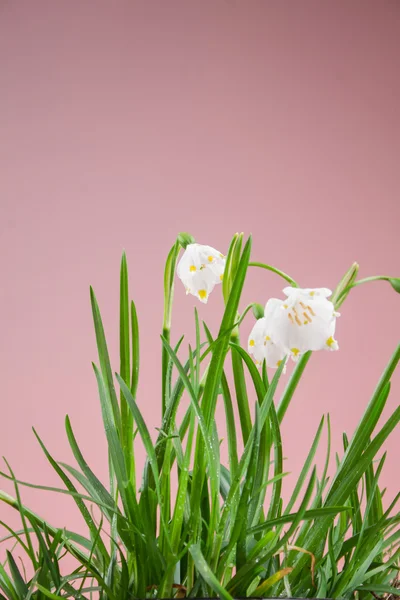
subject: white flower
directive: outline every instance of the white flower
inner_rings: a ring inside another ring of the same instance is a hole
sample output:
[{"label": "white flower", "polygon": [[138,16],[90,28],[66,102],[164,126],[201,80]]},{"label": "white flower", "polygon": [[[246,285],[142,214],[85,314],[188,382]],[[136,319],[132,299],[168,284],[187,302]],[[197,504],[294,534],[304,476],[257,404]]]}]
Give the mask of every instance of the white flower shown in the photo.
[{"label": "white flower", "polygon": [[199,298],[201,302],[207,303],[208,297],[215,285],[222,282],[225,265],[225,256],[213,248],[208,246],[195,243],[187,245],[183,255],[177,267],[177,274],[185,286],[187,294],[191,294]]},{"label": "white flower", "polygon": [[251,332],[248,341],[248,351],[254,358],[257,366],[261,366],[264,359],[266,360],[266,365],[269,367],[277,368],[285,357],[286,353],[284,348],[274,343],[271,337],[269,327],[268,311],[266,311],[266,315],[262,318],[258,319]]},{"label": "white flower", "polygon": [[303,289],[291,287],[286,287],[282,292],[287,296],[286,300],[271,299],[267,302],[265,313],[269,334],[274,343],[283,349],[284,353],[290,355],[295,362],[301,355],[310,350],[315,351],[323,349],[332,350],[338,350],[339,346],[334,337],[336,322],[336,317],[340,315],[335,311],[334,306],[328,299],[332,292],[328,288]]}]

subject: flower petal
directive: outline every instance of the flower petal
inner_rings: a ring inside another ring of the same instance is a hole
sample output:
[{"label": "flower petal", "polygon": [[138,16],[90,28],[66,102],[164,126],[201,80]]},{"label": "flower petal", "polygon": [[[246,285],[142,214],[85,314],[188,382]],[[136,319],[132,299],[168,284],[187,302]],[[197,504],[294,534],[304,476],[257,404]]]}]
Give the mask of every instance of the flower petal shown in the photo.
[{"label": "flower petal", "polygon": [[[281,347],[296,360],[304,353],[310,350],[319,350],[323,349],[338,350],[338,345],[334,337],[337,314],[332,303],[326,298],[330,291],[325,288],[315,288],[316,295],[310,296],[310,289],[285,288],[285,292],[288,298],[286,302],[281,303],[279,309],[276,301],[267,303],[266,310],[267,322],[267,328],[274,343]],[[267,311],[268,305],[272,307]]]},{"label": "flower petal", "polygon": [[327,298],[332,295],[332,291],[327,288],[297,288],[289,286],[283,289],[283,293],[288,297],[292,295],[293,293],[298,292],[311,298],[320,297]]},{"label": "flower petal", "polygon": [[248,351],[254,358],[257,364],[261,364],[265,357],[265,346],[264,344],[266,335],[265,331],[266,323],[266,318],[262,318],[257,320],[249,336],[248,343]]},{"label": "flower petal", "polygon": [[212,247],[195,243],[188,245],[177,267],[177,274],[183,283],[187,292],[197,297],[204,303],[206,303],[209,295],[216,284],[221,283],[225,266],[225,257]]}]

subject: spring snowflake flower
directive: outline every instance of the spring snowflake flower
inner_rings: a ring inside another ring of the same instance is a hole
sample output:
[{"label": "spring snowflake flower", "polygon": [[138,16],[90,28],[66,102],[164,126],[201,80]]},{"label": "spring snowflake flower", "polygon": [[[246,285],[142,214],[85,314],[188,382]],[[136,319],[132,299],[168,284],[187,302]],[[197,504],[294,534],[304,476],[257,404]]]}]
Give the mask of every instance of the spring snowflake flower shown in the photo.
[{"label": "spring snowflake flower", "polygon": [[271,299],[267,304],[264,316],[257,320],[250,334],[248,341],[248,351],[254,358],[257,366],[261,366],[265,358],[267,367],[277,368],[285,358],[286,354],[284,347],[275,343],[272,339],[271,334],[271,316],[275,310],[275,302],[279,303],[279,300]]},{"label": "spring snowflake flower", "polygon": [[282,291],[288,298],[282,301],[274,299],[269,300],[266,306],[266,313],[271,339],[296,361],[301,355],[308,351],[315,351],[324,349],[333,351],[340,349],[334,336],[336,324],[336,318],[340,315],[335,310],[333,303],[328,300],[332,292],[326,288],[304,289],[291,287],[287,287]]},{"label": "spring snowflake flower", "polygon": [[336,324],[336,318],[340,315],[335,310],[333,304],[328,299],[332,292],[326,288],[304,289],[288,287],[283,290],[287,300],[271,299],[266,303],[264,317],[258,320],[254,326],[249,338],[248,345],[249,353],[253,355],[257,365],[261,365],[265,358],[268,367],[278,367],[285,356],[291,356],[292,360],[297,361],[301,355],[308,351],[327,350],[338,350],[339,346],[334,336]]},{"label": "spring snowflake flower", "polygon": [[177,275],[181,280],[185,287],[187,294],[191,294],[199,298],[201,302],[206,303],[210,294],[216,285],[222,282],[226,259],[224,255],[210,246],[194,243],[188,245],[177,267]]}]

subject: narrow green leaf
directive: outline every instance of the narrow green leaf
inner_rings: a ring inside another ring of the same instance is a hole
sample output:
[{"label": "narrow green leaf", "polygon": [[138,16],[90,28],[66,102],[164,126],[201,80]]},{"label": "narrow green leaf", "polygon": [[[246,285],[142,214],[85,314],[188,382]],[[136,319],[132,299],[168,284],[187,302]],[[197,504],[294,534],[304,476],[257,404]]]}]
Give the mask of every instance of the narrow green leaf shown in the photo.
[{"label": "narrow green leaf", "polygon": [[[347,506],[331,506],[327,507],[323,507],[315,509],[311,509],[304,512],[301,520],[315,520],[323,516],[335,516],[340,513],[346,511],[351,512],[351,508]],[[292,522],[296,519],[298,519],[298,512],[286,514],[264,522],[249,529],[248,533],[251,534],[257,533],[277,526]]]},{"label": "narrow green leaf", "polygon": [[[53,458],[48,451],[40,437],[33,427],[33,431],[47,459],[60,478],[63,482],[67,489],[75,494],[74,496],[75,502],[80,512],[93,536],[95,536],[97,532],[97,528],[89,512],[84,503],[79,496],[78,492],[72,482]],[[110,558],[103,542],[100,539],[99,544],[99,549],[102,556],[107,560]],[[35,528],[34,522],[31,523]]]},{"label": "narrow green leaf", "polygon": [[[65,427],[69,443],[74,456],[84,475],[90,483],[92,488],[95,492],[96,495],[103,505],[108,506],[115,512],[116,506],[112,497],[103,485],[90,468],[84,458],[76,440],[68,414],[65,419]],[[108,513],[110,520],[113,515],[111,512]]]},{"label": "narrow green leaf", "polygon": [[107,398],[112,410],[113,417],[118,434],[121,435],[121,417],[114,385],[113,378],[104,330],[100,312],[96,297],[92,288],[90,288],[90,293],[93,317],[100,365],[102,376],[104,383],[104,387]]},{"label": "narrow green leaf", "polygon": [[140,523],[136,499],[132,485],[128,477],[123,451],[117,429],[113,417],[109,399],[106,393],[102,375],[93,363],[93,367],[97,381],[101,406],[103,421],[109,449],[110,455],[117,480],[119,490],[126,514],[139,529]]},{"label": "narrow green leaf", "polygon": [[320,422],[309,452],[307,456],[302,469],[298,478],[294,489],[290,499],[286,507],[284,514],[288,514],[293,507],[304,484],[304,482],[310,469],[316,453],[319,443],[323,429],[324,421],[324,415]]},{"label": "narrow green leaf", "polygon": [[231,596],[221,584],[212,572],[203,555],[199,544],[190,546],[189,551],[193,559],[197,569],[199,573],[204,580],[214,591],[221,598],[225,600],[233,600]]},{"label": "narrow green leaf", "polygon": [[24,600],[29,590],[21,574],[13,557],[11,553],[7,549],[6,553],[11,575],[13,579],[14,585],[19,597],[22,600]]}]

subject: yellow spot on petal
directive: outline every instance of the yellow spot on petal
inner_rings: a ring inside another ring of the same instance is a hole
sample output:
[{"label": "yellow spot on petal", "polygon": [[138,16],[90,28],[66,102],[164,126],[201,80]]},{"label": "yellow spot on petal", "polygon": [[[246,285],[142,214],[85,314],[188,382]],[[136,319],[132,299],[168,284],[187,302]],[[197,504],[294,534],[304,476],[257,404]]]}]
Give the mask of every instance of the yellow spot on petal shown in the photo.
[{"label": "yellow spot on petal", "polygon": [[220,279],[222,282],[223,278],[223,274],[220,275]]},{"label": "yellow spot on petal", "polygon": [[287,306],[289,305],[285,304],[282,306],[286,309],[289,307]]},{"label": "yellow spot on petal", "polygon": [[331,336],[332,337],[329,337],[326,341],[327,346],[330,347],[334,346],[336,344],[336,340]]},{"label": "yellow spot on petal", "polygon": [[283,360],[278,360],[276,364],[277,368],[278,367],[281,365],[282,361]]},{"label": "yellow spot on petal", "polygon": [[265,338],[265,341],[270,341],[271,338],[269,338],[271,337],[267,335]]},{"label": "yellow spot on petal", "polygon": [[219,254],[220,258],[225,258],[225,256],[221,253]]},{"label": "yellow spot on petal", "polygon": [[315,294],[315,291],[310,291],[309,294],[312,298]]},{"label": "yellow spot on petal", "polygon": [[296,358],[300,352],[301,351],[297,348],[291,348],[292,355],[293,354]]},{"label": "yellow spot on petal", "polygon": [[255,342],[252,338],[249,342],[249,346],[253,347],[255,344]]},{"label": "yellow spot on petal", "polygon": [[198,291],[199,298],[203,300],[207,297],[207,291],[203,289]]},{"label": "yellow spot on petal", "polygon": [[197,266],[191,265],[190,267],[190,271],[193,272],[195,272],[197,270],[196,267]]},{"label": "yellow spot on petal", "polygon": [[209,257],[208,255],[208,261],[211,262],[214,260],[214,257],[210,255]]}]

